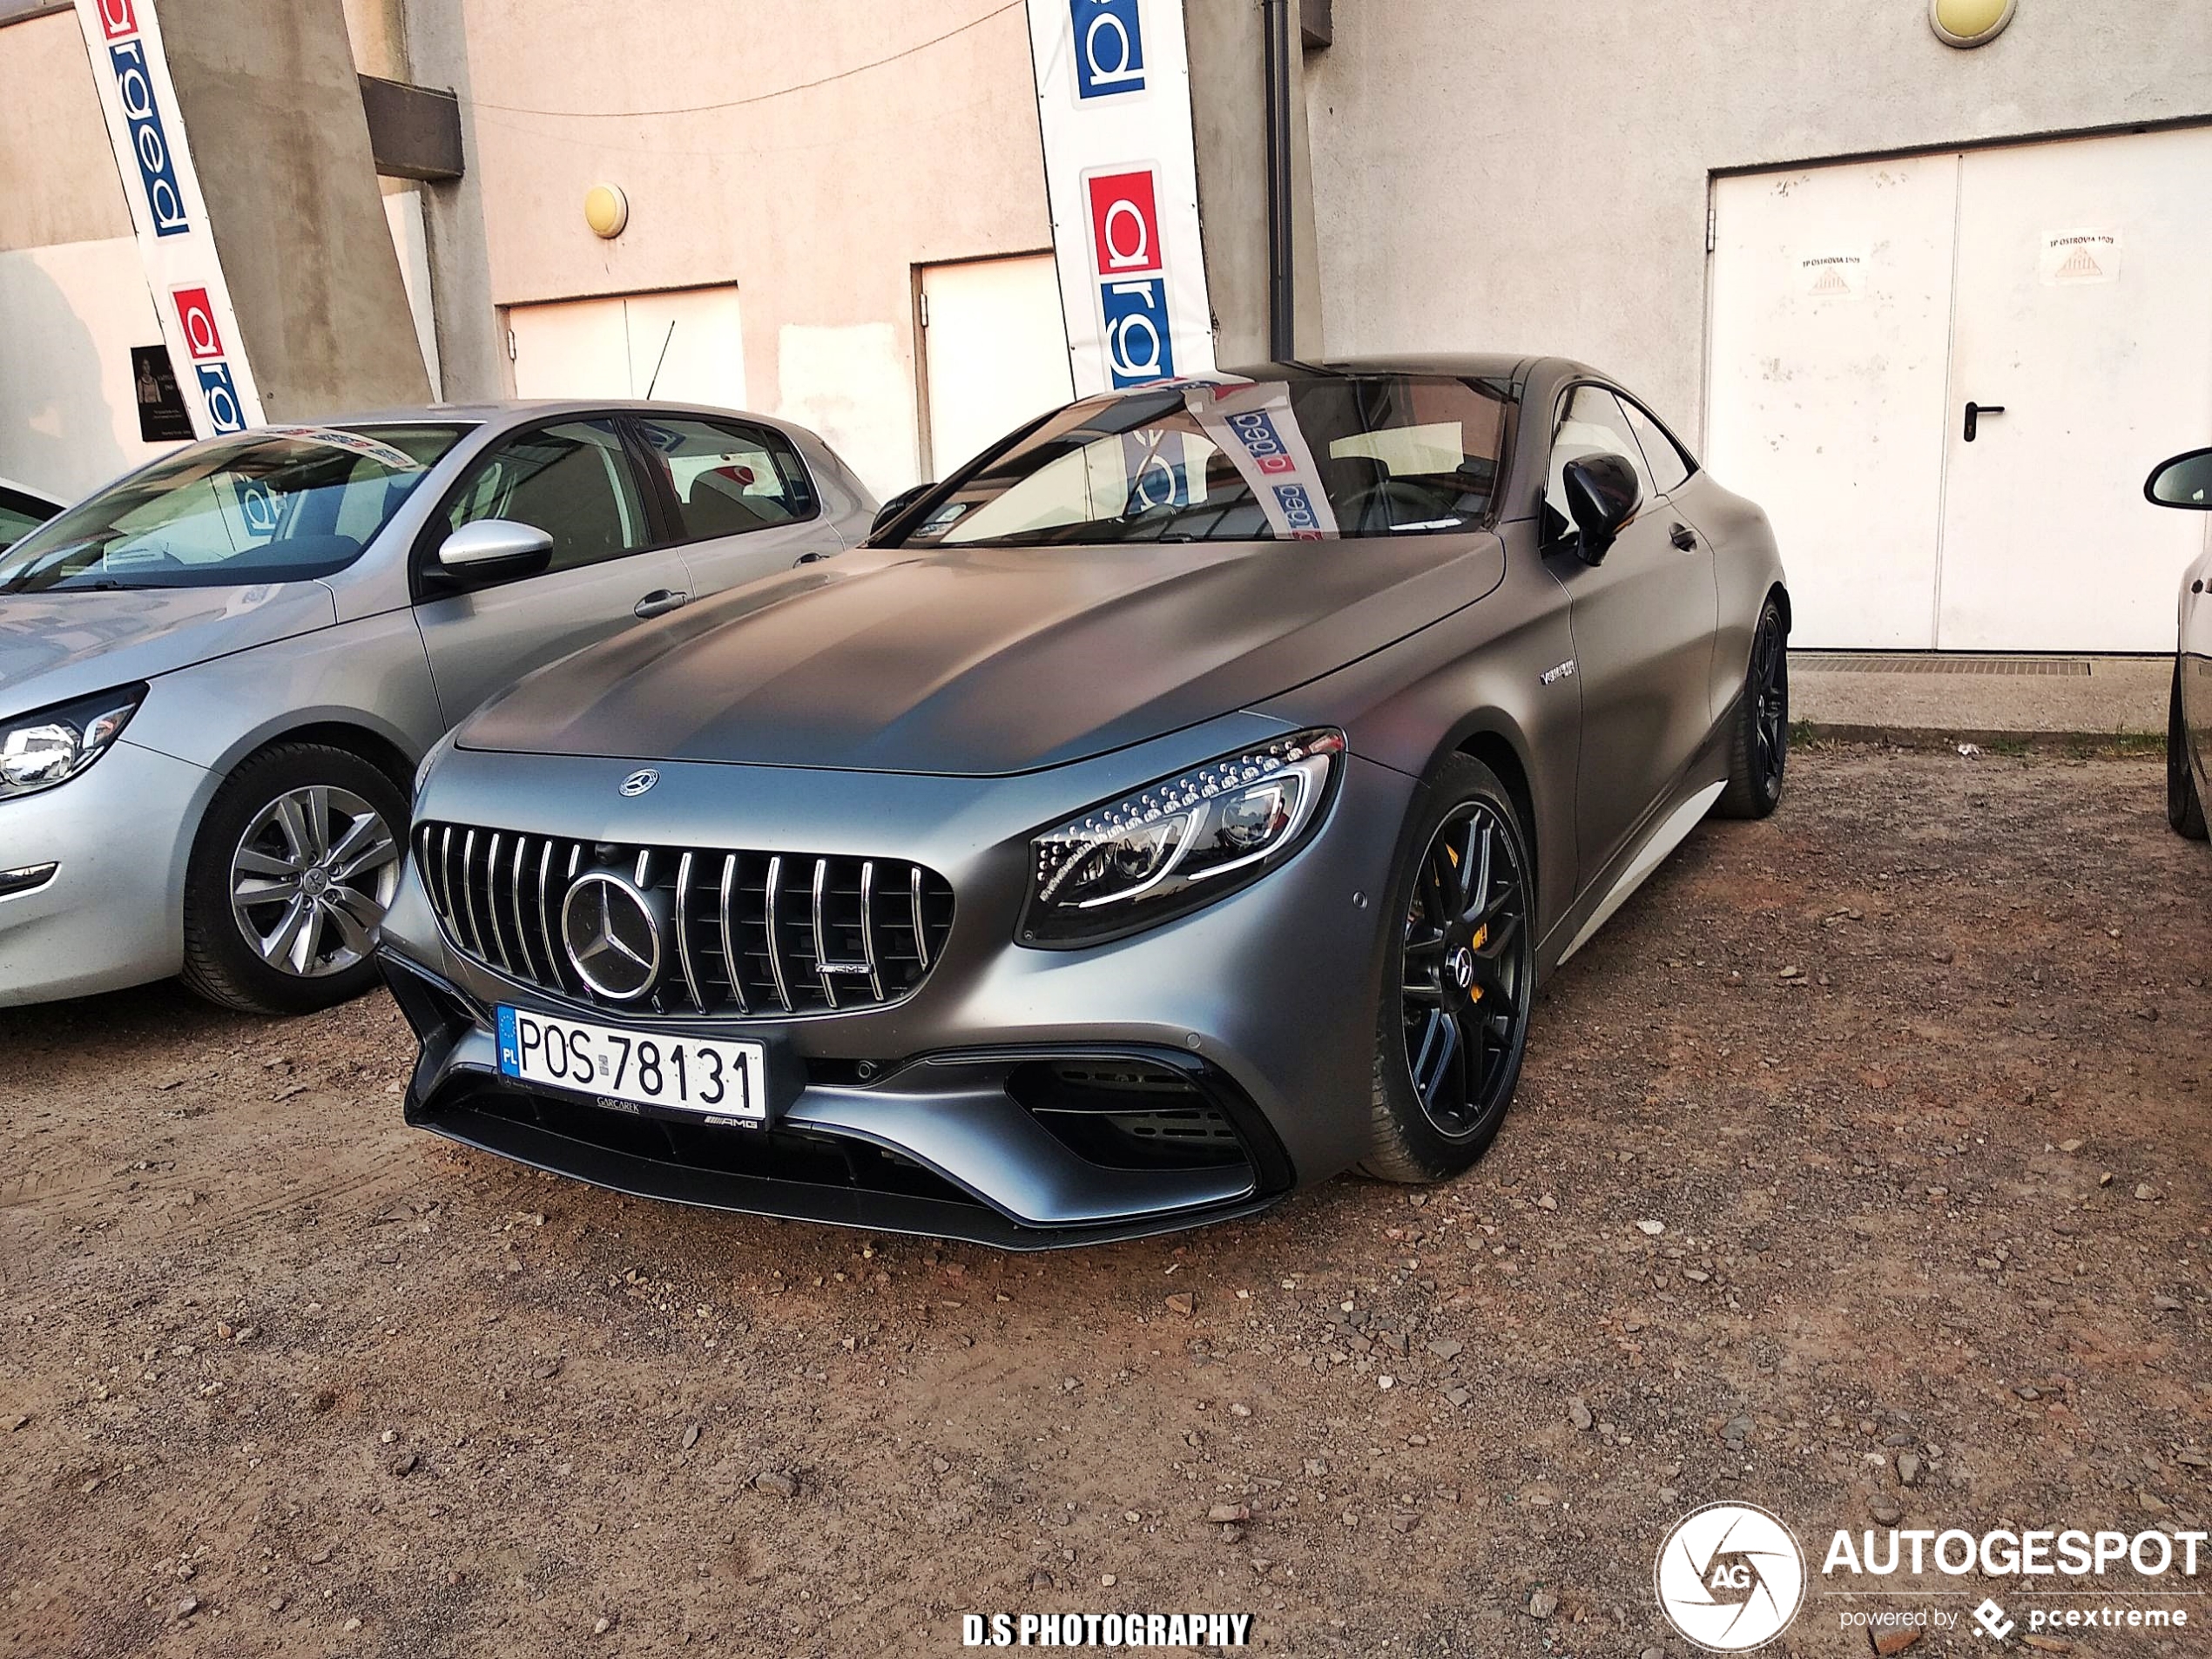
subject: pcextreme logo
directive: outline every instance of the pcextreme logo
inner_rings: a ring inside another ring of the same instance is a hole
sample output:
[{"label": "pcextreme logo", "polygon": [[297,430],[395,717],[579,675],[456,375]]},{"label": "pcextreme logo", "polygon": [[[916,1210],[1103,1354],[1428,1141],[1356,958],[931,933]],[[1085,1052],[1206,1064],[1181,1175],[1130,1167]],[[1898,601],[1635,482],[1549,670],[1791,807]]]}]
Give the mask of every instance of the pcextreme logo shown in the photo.
[{"label": "pcextreme logo", "polygon": [[1676,1524],[1661,1547],[1654,1572],[1657,1597],[1670,1622],[1688,1641],[1713,1652],[1739,1652],[1757,1648],[1776,1638],[1791,1624],[1804,1599],[1806,1570],[1804,1554],[1791,1531],[1773,1514],[1755,1506],[1718,1501],[1693,1511]]}]

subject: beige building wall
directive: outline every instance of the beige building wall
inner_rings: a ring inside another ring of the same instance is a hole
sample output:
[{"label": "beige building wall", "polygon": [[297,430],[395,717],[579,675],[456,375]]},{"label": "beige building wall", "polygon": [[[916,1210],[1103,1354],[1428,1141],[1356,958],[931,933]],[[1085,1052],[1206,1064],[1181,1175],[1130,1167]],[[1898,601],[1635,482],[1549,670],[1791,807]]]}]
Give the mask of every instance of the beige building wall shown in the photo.
[{"label": "beige building wall", "polygon": [[1306,64],[1327,345],[1332,354],[1484,348],[1562,353],[1597,363],[1644,393],[1688,435],[1702,429],[1708,185],[1711,171],[2212,114],[2212,6],[2201,0],[2021,0],[2011,29],[1986,47],[1961,52],[1931,31],[1927,0],[1868,0],[1717,8],[1707,0],[1619,0],[1568,11],[1542,0],[1334,0],[1334,44]]},{"label": "beige building wall", "polygon": [[0,195],[7,207],[0,216],[0,250],[100,240],[132,234],[129,212],[112,158],[79,24],[70,12],[33,17],[0,29]]},{"label": "beige building wall", "polygon": [[0,475],[59,496],[77,496],[158,452],[139,441],[128,348],[161,340],[76,17],[64,11],[0,27]]},{"label": "beige building wall", "polygon": [[[876,490],[887,492],[919,477],[914,268],[921,264],[1049,248],[1051,242],[1026,27],[1020,8],[995,10],[976,0],[750,0],[743,5],[702,6],[664,0],[456,0],[464,25],[471,177],[482,194],[489,298],[497,306],[734,282],[739,289],[750,401],[819,429]],[[619,185],[631,205],[626,232],[603,241],[583,222],[583,198],[597,182]]]}]

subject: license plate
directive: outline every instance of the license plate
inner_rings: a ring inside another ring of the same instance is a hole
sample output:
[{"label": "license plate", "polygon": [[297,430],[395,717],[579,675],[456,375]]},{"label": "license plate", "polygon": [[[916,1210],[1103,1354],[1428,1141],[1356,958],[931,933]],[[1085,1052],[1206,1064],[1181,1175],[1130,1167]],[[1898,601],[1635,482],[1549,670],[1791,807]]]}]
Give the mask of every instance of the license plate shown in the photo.
[{"label": "license plate", "polygon": [[502,1005],[496,1011],[500,1072],[520,1081],[589,1093],[610,1104],[676,1110],[738,1126],[758,1127],[766,1119],[765,1049],[758,1042],[712,1040],[660,1035],[558,1018]]}]

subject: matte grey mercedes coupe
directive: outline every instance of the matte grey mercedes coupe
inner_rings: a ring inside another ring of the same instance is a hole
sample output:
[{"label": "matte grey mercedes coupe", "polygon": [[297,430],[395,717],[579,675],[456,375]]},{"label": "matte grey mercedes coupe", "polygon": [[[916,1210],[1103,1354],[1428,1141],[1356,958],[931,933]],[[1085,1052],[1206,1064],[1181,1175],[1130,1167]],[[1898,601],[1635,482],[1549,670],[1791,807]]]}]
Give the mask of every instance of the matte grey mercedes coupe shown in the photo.
[{"label": "matte grey mercedes coupe", "polygon": [[891,502],[863,550],[758,582],[580,653],[494,699],[430,754],[419,775],[408,867],[384,925],[383,968],[422,1045],[405,1103],[409,1121],[466,1143],[627,1191],[712,1206],[1033,1247],[1137,1235],[1249,1212],[1347,1167],[1406,1183],[1454,1176],[1490,1143],[1516,1085],[1534,992],[1709,812],[1763,817],[1780,799],[1788,735],[1784,576],[1765,516],[1709,477],[1645,406],[1600,374],[1557,359],[1470,358],[1277,366],[1081,400],[1023,428],[948,480]]}]

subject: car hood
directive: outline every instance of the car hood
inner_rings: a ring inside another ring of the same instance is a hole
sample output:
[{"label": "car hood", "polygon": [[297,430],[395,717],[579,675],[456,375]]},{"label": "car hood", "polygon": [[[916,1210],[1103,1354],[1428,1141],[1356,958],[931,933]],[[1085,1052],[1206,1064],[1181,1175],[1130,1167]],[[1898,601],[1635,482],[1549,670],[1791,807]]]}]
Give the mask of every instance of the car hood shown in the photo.
[{"label": "car hood", "polygon": [[1483,597],[1503,577],[1502,545],[1484,534],[1312,543],[1273,542],[860,552],[763,580],[580,652],[527,678],[472,717],[457,739],[469,749],[900,772],[999,775],[1066,764],[1251,705],[1379,649]]},{"label": "car hood", "polygon": [[10,715],[153,677],[219,657],[335,624],[333,593],[320,583],[307,581],[236,587],[51,591],[28,594],[0,594],[0,716]]}]

